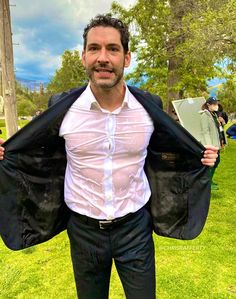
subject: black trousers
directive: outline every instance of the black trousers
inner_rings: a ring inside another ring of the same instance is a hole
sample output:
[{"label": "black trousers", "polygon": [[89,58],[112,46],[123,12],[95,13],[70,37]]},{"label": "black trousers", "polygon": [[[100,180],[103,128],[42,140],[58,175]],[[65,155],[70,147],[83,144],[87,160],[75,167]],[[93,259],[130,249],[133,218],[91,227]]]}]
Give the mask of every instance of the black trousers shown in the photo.
[{"label": "black trousers", "polygon": [[140,211],[136,212],[134,216],[126,222],[119,225],[109,230],[102,230],[83,221],[73,213],[69,221],[67,230],[70,241],[72,261],[78,297],[80,299],[107,299],[109,292],[109,286],[112,262],[114,260],[121,281],[125,292],[126,298],[131,299],[155,299],[155,273],[154,246],[152,236],[152,221],[149,213],[144,207]]}]

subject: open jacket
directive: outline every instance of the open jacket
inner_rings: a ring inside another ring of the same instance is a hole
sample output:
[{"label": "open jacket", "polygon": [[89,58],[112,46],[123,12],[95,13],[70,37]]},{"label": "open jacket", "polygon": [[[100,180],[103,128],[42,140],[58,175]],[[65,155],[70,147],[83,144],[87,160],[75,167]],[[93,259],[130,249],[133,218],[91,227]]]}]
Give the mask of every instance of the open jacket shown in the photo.
[{"label": "open jacket", "polygon": [[[58,136],[59,128],[65,114],[69,108],[85,89],[84,87],[60,95],[55,103],[4,143],[5,151],[4,159],[0,163],[0,233],[3,240],[8,247],[14,250],[22,249],[48,240],[65,229],[70,213],[64,202],[64,176],[66,164],[66,157],[64,139]],[[153,220],[154,231],[159,235],[181,239],[194,239],[201,231],[207,218],[210,196],[210,187],[208,167],[202,165],[200,159],[205,148],[183,128],[173,120],[160,108],[161,102],[159,98],[151,94],[129,86],[130,91],[143,106],[149,114],[154,124],[154,131],[151,137],[145,164],[145,169],[151,188],[152,195],[149,202],[150,209]]]}]

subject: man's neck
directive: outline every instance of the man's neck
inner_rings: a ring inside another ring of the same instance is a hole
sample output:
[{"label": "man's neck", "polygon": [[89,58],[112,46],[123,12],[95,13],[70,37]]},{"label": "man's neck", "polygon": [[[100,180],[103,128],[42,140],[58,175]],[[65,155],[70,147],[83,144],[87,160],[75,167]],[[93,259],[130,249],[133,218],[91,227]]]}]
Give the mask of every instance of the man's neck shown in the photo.
[{"label": "man's neck", "polygon": [[97,101],[101,107],[102,108],[111,112],[113,111],[121,106],[124,99],[125,93],[125,86],[124,82],[121,82],[121,84],[117,84],[115,87],[108,89],[99,88],[95,87],[91,84],[90,86],[93,93]]}]

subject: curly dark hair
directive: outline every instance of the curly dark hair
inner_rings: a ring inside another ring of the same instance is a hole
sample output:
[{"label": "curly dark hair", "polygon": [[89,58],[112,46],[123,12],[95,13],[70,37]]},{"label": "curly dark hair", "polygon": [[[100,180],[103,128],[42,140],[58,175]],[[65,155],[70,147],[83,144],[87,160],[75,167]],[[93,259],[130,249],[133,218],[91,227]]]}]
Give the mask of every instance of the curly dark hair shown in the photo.
[{"label": "curly dark hair", "polygon": [[112,27],[116,29],[120,32],[121,40],[122,45],[124,49],[125,54],[129,51],[129,32],[127,26],[120,20],[111,16],[111,14],[100,14],[91,19],[89,24],[85,27],[83,35],[84,43],[83,47],[85,51],[87,44],[87,36],[90,29],[96,27],[100,26],[107,27]]}]

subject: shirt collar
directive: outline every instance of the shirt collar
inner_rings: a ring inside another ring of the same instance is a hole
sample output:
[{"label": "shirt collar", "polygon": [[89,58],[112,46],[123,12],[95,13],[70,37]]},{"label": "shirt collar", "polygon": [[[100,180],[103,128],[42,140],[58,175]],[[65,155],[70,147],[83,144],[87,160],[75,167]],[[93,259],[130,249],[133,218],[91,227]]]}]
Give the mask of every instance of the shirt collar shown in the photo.
[{"label": "shirt collar", "polygon": [[[77,102],[78,107],[88,110],[95,109],[101,109],[101,108],[94,95],[91,89],[90,84],[88,84],[88,85],[84,91],[80,96],[78,101]],[[129,90],[126,84],[125,85],[125,94],[124,99],[120,108],[122,109],[123,108],[136,109],[139,104],[138,102],[133,95]]]}]

